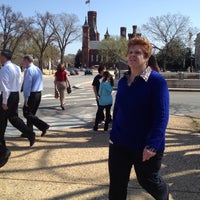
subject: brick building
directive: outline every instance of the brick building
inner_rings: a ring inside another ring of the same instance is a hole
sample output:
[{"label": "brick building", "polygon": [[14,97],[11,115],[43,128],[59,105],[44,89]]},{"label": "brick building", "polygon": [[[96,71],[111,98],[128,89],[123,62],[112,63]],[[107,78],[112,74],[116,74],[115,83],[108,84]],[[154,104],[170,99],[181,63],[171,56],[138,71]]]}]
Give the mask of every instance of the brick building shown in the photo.
[{"label": "brick building", "polygon": [[100,62],[100,57],[98,54],[99,36],[99,34],[97,30],[97,22],[96,24],[97,13],[94,11],[89,11],[88,14],[88,18],[85,19],[85,22],[83,26],[82,27],[83,34],[82,35],[82,65],[88,67],[90,67],[94,65],[98,65]]},{"label": "brick building", "polygon": [[[103,59],[100,55],[99,56],[98,50],[100,39],[100,35],[97,30],[97,12],[95,11],[88,11],[88,16],[86,17],[84,25],[82,27],[82,56],[81,60],[82,66],[89,67],[96,66],[94,65],[99,65]],[[141,35],[142,34],[137,33],[137,27],[135,24],[133,27],[133,32],[128,34],[128,37],[129,39],[133,37]],[[120,36],[126,38],[126,27],[121,27],[120,30]],[[104,36],[104,39],[106,39],[110,37],[108,30],[108,28]]]}]

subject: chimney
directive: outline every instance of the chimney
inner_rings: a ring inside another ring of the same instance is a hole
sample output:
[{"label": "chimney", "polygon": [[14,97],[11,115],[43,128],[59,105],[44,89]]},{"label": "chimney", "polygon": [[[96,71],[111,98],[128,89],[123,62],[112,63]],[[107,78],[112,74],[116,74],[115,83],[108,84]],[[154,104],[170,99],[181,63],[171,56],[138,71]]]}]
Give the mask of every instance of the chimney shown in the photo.
[{"label": "chimney", "polygon": [[126,27],[120,27],[120,36],[124,38],[126,38]]},{"label": "chimney", "polygon": [[135,37],[137,32],[137,25],[134,25],[132,26],[133,30],[133,37]]}]

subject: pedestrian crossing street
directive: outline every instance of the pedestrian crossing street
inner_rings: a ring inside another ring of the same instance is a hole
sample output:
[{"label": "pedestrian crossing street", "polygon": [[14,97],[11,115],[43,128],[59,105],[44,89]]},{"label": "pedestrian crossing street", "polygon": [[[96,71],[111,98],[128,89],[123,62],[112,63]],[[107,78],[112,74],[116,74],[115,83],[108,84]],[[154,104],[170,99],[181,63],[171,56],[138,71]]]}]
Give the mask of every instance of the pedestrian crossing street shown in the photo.
[{"label": "pedestrian crossing street", "polygon": [[[73,127],[78,127],[83,126],[89,122],[94,121],[97,108],[96,101],[92,87],[86,87],[77,89],[72,88],[72,93],[66,95],[66,106],[63,112],[60,107],[59,99],[55,99],[53,94],[48,91],[43,91],[41,103],[39,108],[37,112],[37,116],[46,122],[50,124],[50,132],[56,130]],[[6,132],[6,136],[19,136],[21,133],[16,129],[9,123]],[[19,113],[20,119],[21,117],[25,123],[26,121],[23,116],[22,109],[22,97],[19,106]],[[115,95],[115,90],[113,93],[113,100]],[[35,128],[36,133],[40,131]]]},{"label": "pedestrian crossing street", "polygon": [[[84,102],[86,102],[91,105],[96,105],[96,100],[94,95],[93,88],[91,87],[84,87],[86,88],[82,88],[76,89],[72,88],[72,93],[70,94],[66,94],[66,102],[70,104],[70,105],[79,103]],[[49,101],[57,103],[58,100],[54,98],[54,94],[50,93],[52,94],[43,94],[42,97],[42,101],[41,103]],[[115,91],[114,90],[113,93],[113,97],[115,93]]]}]

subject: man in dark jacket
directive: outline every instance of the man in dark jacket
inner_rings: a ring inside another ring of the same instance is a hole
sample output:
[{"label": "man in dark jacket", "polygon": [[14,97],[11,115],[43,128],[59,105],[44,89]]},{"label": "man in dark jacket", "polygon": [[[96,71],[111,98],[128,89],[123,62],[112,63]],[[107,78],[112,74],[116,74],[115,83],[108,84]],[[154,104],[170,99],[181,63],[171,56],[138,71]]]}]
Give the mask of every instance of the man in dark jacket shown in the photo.
[{"label": "man in dark jacket", "polygon": [[[98,91],[99,93],[100,79],[101,79],[103,74],[106,69],[105,67],[100,65],[98,68],[98,73],[94,78],[92,83],[93,89],[95,96],[97,104],[98,108],[99,106],[99,96]],[[102,112],[101,114],[100,121],[104,121],[104,113]],[[95,128],[94,131],[97,131]]]}]

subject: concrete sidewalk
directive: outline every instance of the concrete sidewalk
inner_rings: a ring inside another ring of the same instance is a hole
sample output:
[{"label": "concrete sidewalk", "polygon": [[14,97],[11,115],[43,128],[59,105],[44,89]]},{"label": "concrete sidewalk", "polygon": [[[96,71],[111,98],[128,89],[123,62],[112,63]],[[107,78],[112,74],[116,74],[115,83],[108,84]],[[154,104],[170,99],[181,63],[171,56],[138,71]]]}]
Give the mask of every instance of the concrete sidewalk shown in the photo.
[{"label": "concrete sidewalk", "polygon": [[[26,139],[15,137],[6,137],[7,145],[12,152],[9,161],[4,167],[0,169],[0,199],[3,200],[64,200],[107,200],[108,184],[109,183],[107,162],[108,154],[108,141],[109,135],[102,132],[96,133],[90,132],[93,124],[86,124],[85,127],[57,130],[49,131],[45,137],[41,137],[37,133],[37,140],[34,146],[30,148]],[[170,200],[199,200],[200,192],[200,136],[200,132],[193,127],[200,125],[200,119],[180,116],[170,116],[170,119],[167,131],[166,144],[166,149],[161,172],[166,181],[170,186]],[[152,199],[138,184],[135,178],[134,172],[132,172],[131,179],[128,190],[128,200],[136,199],[137,200],[150,200]]]}]

